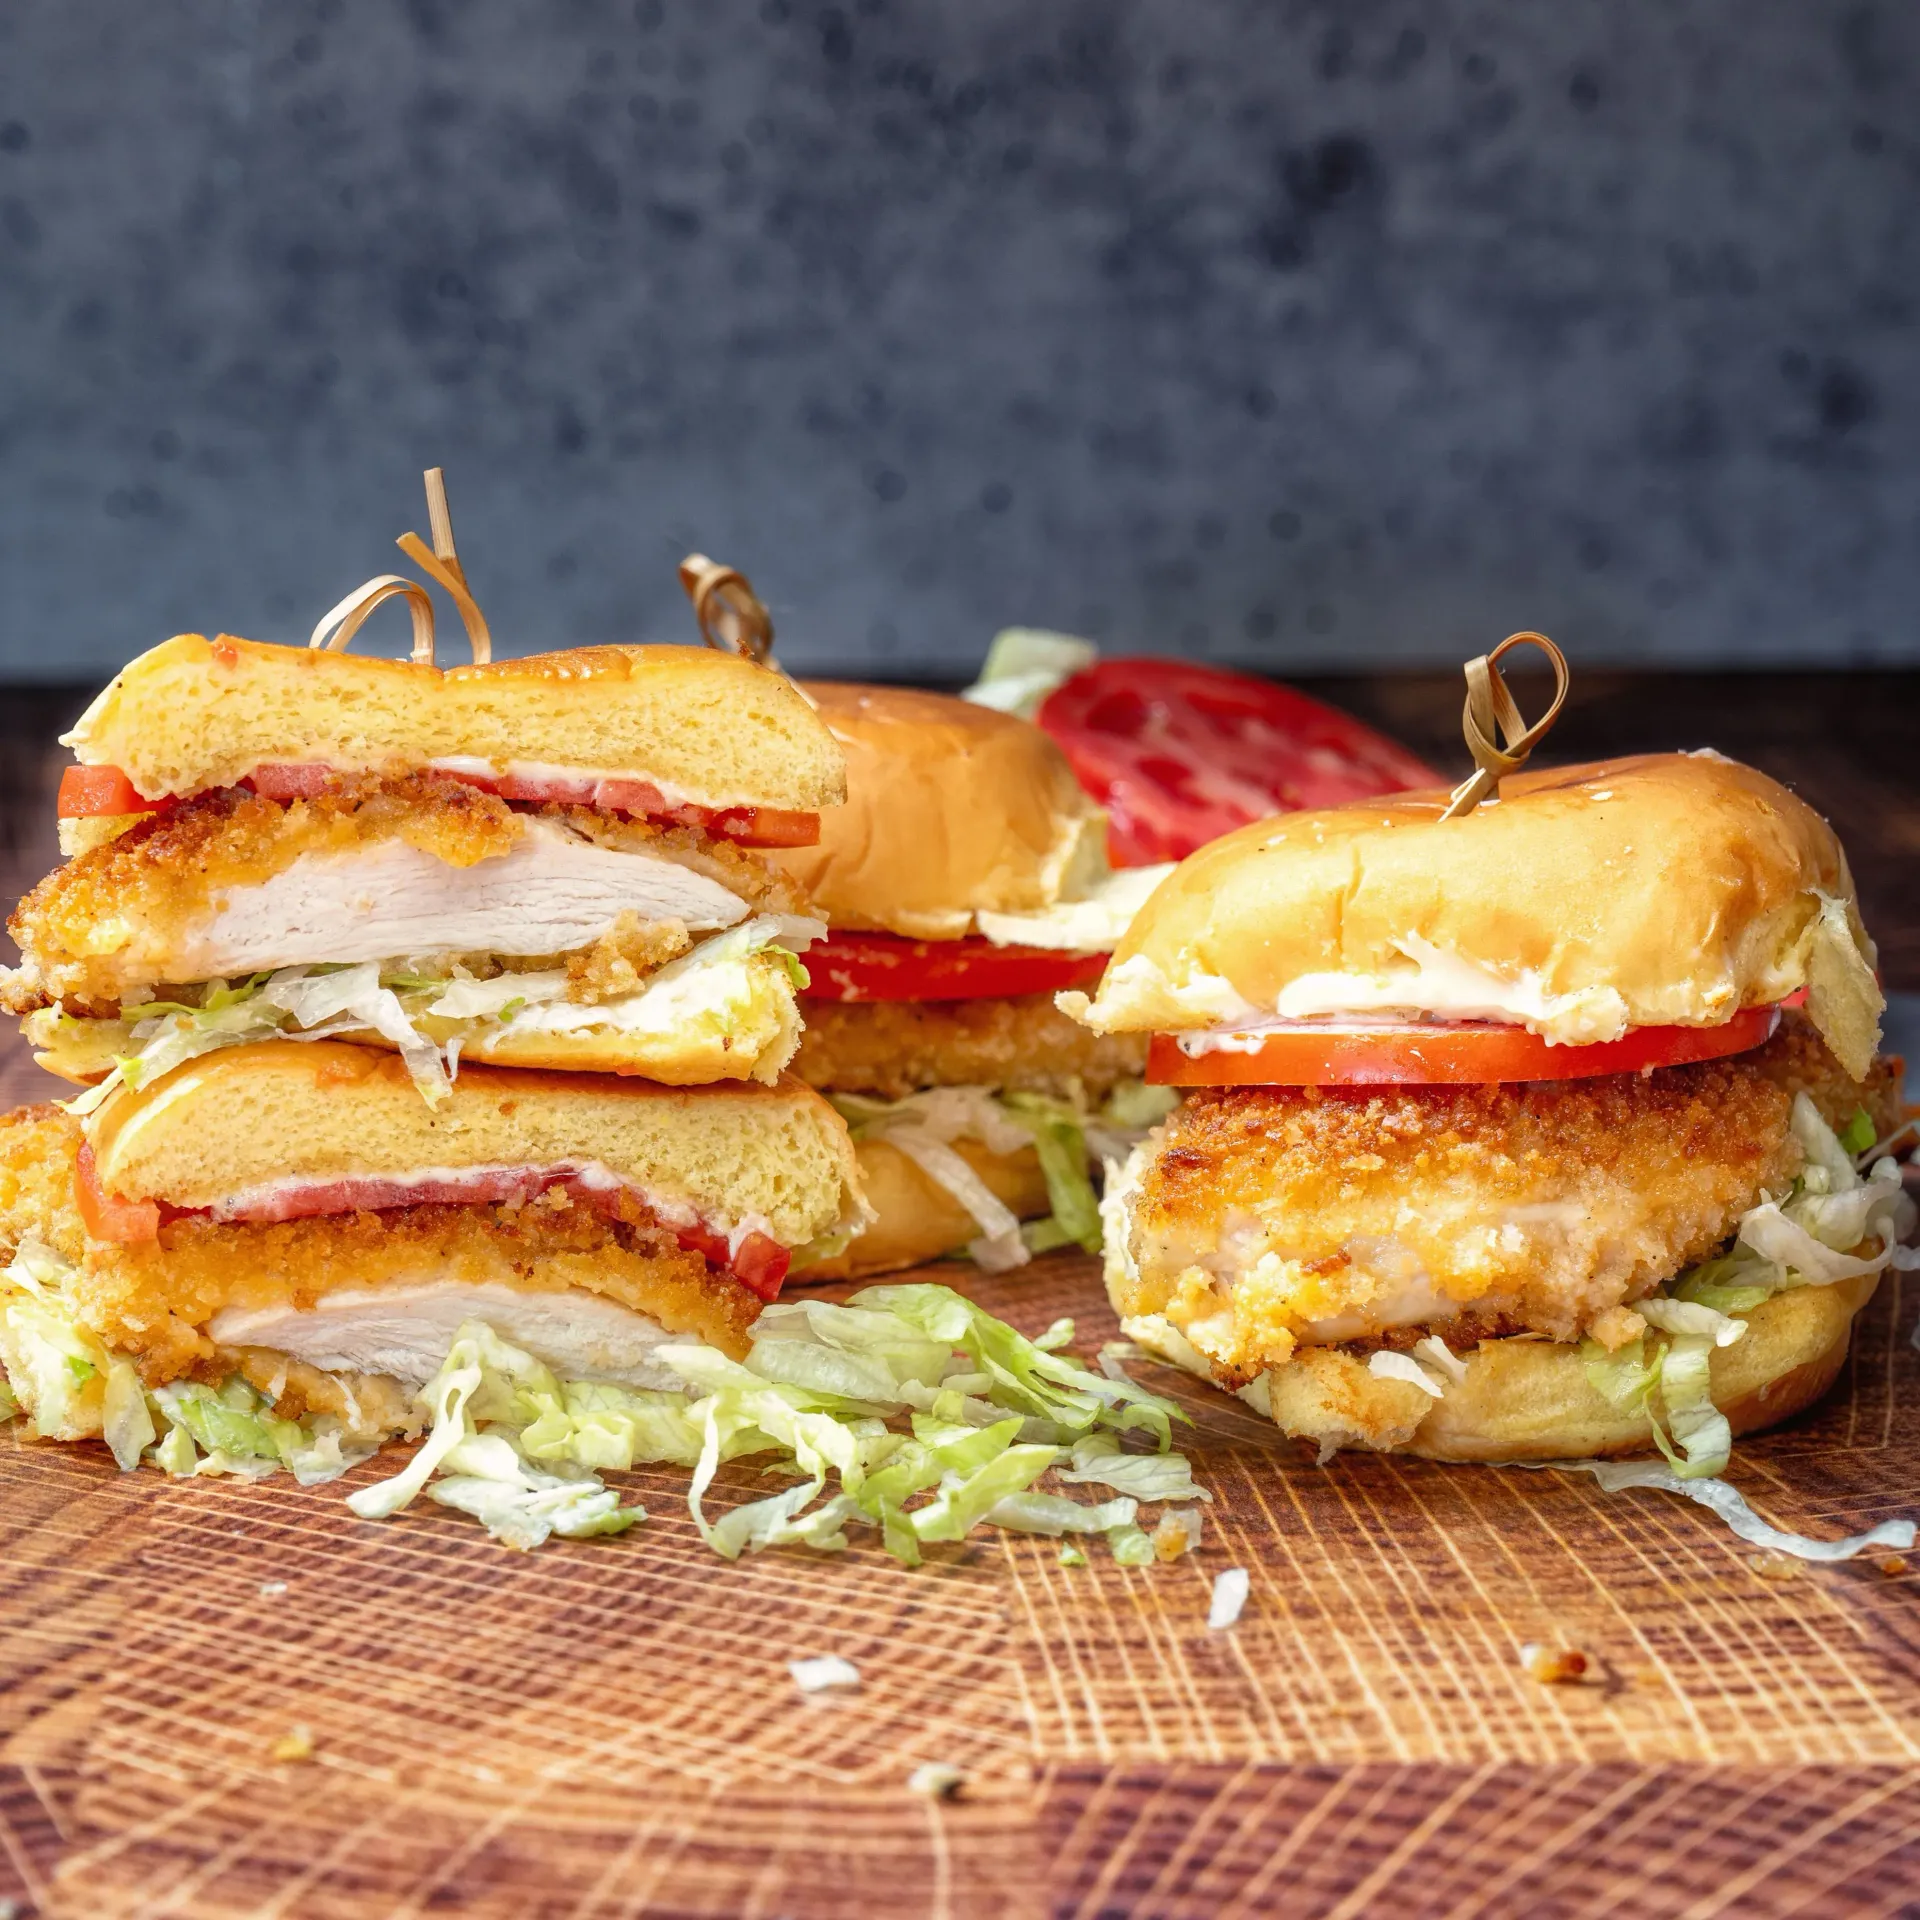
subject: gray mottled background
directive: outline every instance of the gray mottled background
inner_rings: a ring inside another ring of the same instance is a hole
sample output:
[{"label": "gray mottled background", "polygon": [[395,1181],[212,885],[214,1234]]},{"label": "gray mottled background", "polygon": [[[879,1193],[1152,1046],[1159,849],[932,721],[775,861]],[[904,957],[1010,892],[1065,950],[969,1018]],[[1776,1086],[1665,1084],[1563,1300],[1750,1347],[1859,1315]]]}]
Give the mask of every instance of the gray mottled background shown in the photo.
[{"label": "gray mottled background", "polygon": [[689,634],[672,564],[692,544],[746,568],[771,601],[793,665],[958,676],[1011,621],[1275,668],[1456,660],[1516,626],[1542,625],[1586,660],[1920,659],[1915,319],[1920,269],[1920,6],[1797,0],[1346,0],[1261,6],[1226,0],[637,0],[10,0],[0,8],[0,673],[81,679],[182,627],[297,639],[349,585],[397,564],[392,536],[423,521],[419,469],[446,465],[467,568],[505,645]]}]

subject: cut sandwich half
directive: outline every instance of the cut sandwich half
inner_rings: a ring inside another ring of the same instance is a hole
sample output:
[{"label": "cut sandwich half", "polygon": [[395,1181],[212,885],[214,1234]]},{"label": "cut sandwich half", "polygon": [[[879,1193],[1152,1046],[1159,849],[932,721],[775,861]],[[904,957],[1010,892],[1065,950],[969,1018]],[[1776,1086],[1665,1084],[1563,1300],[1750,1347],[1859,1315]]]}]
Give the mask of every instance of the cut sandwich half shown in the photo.
[{"label": "cut sandwich half", "polygon": [[437,1110],[418,1101],[401,1061],[374,1049],[325,1043],[233,1048],[184,1065],[145,1090],[118,1089],[85,1125],[55,1109],[28,1109],[0,1121],[0,1248],[27,1249],[38,1296],[9,1295],[0,1314],[0,1357],[41,1434],[70,1440],[101,1433],[110,1414],[104,1372],[66,1368],[53,1321],[61,1316],[142,1387],[241,1378],[286,1418],[324,1412],[366,1439],[407,1424],[412,1393],[439,1368],[459,1327],[477,1318],[569,1379],[674,1390],[680,1383],[648,1358],[666,1340],[695,1338],[738,1358],[760,1307],[777,1293],[793,1260],[840,1241],[865,1219],[846,1131],[826,1103],[801,1086],[671,1089],[601,1076],[467,1070]]},{"label": "cut sandwich half", "polygon": [[843,761],[829,731],[786,680],[737,657],[683,647],[603,648],[455,670],[192,635],[166,643],[127,668],[66,738],[81,760],[62,789],[66,826],[88,825],[87,848],[33,890],[10,923],[24,960],[0,985],[47,1067],[71,1080],[140,1086],[196,1054],[265,1038],[349,1038],[399,1050],[428,1100],[442,1099],[462,1057],[500,1064],[634,1074],[675,1085],[777,1077],[799,1043],[797,955],[822,931],[799,888],[756,849],[806,842],[844,791]]}]

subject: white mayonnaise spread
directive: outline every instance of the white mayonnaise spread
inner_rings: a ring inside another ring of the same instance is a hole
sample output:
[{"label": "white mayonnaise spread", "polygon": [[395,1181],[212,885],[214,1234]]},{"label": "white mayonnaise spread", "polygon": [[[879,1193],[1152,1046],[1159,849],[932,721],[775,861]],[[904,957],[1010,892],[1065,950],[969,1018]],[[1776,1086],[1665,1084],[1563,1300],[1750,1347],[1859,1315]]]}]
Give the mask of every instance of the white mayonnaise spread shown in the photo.
[{"label": "white mayonnaise spread", "polygon": [[183,978],[223,977],[284,967],[460,952],[553,953],[589,946],[605,935],[622,912],[634,912],[643,923],[678,919],[697,932],[729,927],[748,916],[748,904],[718,882],[665,858],[606,849],[546,821],[528,819],[508,853],[457,868],[399,840],[381,841],[346,855],[306,855],[259,885],[232,888],[214,896],[212,916],[187,940],[177,963]]},{"label": "white mayonnaise spread", "polygon": [[481,1318],[508,1342],[527,1350],[564,1378],[608,1381],[632,1387],[674,1391],[684,1383],[650,1357],[655,1348],[679,1339],[647,1316],[584,1289],[537,1294],[502,1285],[438,1282],[418,1286],[344,1290],[326,1295],[313,1307],[226,1308],[214,1316],[206,1331],[223,1347],[265,1347],[326,1371],[386,1375],[418,1388],[439,1369],[461,1324]]},{"label": "white mayonnaise spread", "polygon": [[712,808],[747,802],[721,802],[708,799],[676,786],[656,775],[514,760],[502,766],[478,756],[453,755],[426,761],[426,768],[486,781],[509,779],[531,782],[598,782],[602,780],[640,780],[658,790],[665,807],[696,805]]},{"label": "white mayonnaise spread", "polygon": [[1447,1022],[1482,1021],[1521,1025],[1553,1044],[1586,1045],[1619,1039],[1630,1022],[1625,998],[1613,987],[1596,987],[1559,995],[1547,993],[1538,974],[1529,970],[1510,979],[1481,964],[1441,950],[1411,933],[1394,943],[1413,965],[1381,976],[1327,972],[1298,976],[1280,991],[1272,1017],[1233,1021],[1215,1029],[1179,1035],[1180,1045],[1192,1057],[1215,1051],[1255,1051],[1269,1032],[1302,1024],[1373,1023],[1382,1017]]},{"label": "white mayonnaise spread", "polygon": [[1113,949],[1151,893],[1173,869],[1170,864],[1117,871],[1103,871],[1080,898],[1062,899],[1046,909],[1023,913],[980,912],[975,916],[979,932],[993,944],[1026,946],[1078,953],[1104,953]]}]

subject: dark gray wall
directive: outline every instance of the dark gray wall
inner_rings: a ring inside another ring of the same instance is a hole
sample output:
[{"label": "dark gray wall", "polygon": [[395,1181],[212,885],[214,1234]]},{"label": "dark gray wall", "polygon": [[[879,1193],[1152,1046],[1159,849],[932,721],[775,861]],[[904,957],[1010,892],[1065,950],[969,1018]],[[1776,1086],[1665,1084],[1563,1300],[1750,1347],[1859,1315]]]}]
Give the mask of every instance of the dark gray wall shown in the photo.
[{"label": "dark gray wall", "polygon": [[1455,659],[1520,625],[1544,626],[1584,659],[1920,658],[1915,316],[1920,290],[1920,6],[1773,0],[1293,0],[923,0],[622,0],[12,0],[0,9],[0,672],[79,678],[187,626],[297,639],[349,585],[396,564],[392,536],[423,521],[419,468],[445,464],[468,570],[506,645],[687,634],[671,564],[692,544],[747,568],[774,607],[793,664],[962,674],[999,624],[1026,621],[1267,666]]}]

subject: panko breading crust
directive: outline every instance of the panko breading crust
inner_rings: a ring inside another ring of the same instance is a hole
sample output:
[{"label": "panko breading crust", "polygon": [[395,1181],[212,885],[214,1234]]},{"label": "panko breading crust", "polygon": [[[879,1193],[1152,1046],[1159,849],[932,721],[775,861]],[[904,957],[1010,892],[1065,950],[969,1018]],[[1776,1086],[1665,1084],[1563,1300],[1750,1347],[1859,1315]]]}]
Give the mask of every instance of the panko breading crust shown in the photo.
[{"label": "panko breading crust", "polygon": [[150,1385],[218,1370],[226,1359],[203,1330],[223,1307],[307,1309],[333,1291],[446,1282],[503,1284],[534,1292],[587,1290],[651,1317],[673,1333],[695,1334],[735,1357],[743,1357],[761,1301],[729,1274],[716,1271],[628,1201],[618,1222],[556,1190],[525,1206],[420,1206],[256,1225],[220,1224],[196,1216],[163,1225],[157,1244],[131,1248],[88,1241],[72,1197],[80,1125],[54,1108],[33,1108],[0,1117],[0,1257],[9,1257],[24,1236],[36,1235],[80,1267],[73,1298],[80,1317],[109,1347],[133,1355]]},{"label": "panko breading crust", "polygon": [[891,1100],[938,1086],[976,1085],[1065,1096],[1068,1081],[1078,1079],[1090,1101],[1102,1100],[1118,1082],[1144,1073],[1147,1035],[1095,1036],[1056,1009],[1049,994],[949,1001],[842,1003],[812,998],[804,1001],[805,1032],[790,1071],[821,1091],[868,1094]]},{"label": "panko breading crust", "polygon": [[[57,868],[22,900],[8,927],[24,955],[24,966],[0,988],[0,1004],[20,1015],[60,999],[73,1014],[111,1018],[125,989],[165,983],[167,956],[207,914],[214,895],[229,889],[260,884],[306,854],[339,854],[393,838],[458,868],[503,855],[513,846],[526,813],[562,824],[604,848],[670,859],[725,886],[760,911],[806,912],[806,897],[792,880],[758,855],[690,828],[655,826],[574,806],[519,807],[449,776],[422,773],[387,779],[339,775],[316,797],[281,804],[239,788],[215,789]],[[654,953],[628,929],[602,962],[575,969],[583,999],[631,991],[637,963]],[[102,931],[138,928],[138,938],[102,952]]]},{"label": "panko breading crust", "polygon": [[1898,1063],[1878,1063],[1865,1086],[1849,1081],[1806,1022],[1790,1014],[1774,1041],[1748,1055],[1641,1075],[1522,1085],[1389,1090],[1265,1088],[1206,1090],[1191,1095],[1143,1152],[1127,1211],[1130,1266],[1115,1283],[1123,1315],[1163,1314],[1218,1366],[1238,1376],[1287,1361],[1297,1343],[1405,1342],[1440,1322],[1466,1340],[1525,1330],[1570,1340],[1603,1309],[1639,1297],[1717,1248],[1764,1189],[1784,1188],[1802,1158],[1787,1125],[1792,1090],[1803,1086],[1837,1126],[1864,1104],[1882,1132],[1899,1123]]}]

